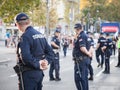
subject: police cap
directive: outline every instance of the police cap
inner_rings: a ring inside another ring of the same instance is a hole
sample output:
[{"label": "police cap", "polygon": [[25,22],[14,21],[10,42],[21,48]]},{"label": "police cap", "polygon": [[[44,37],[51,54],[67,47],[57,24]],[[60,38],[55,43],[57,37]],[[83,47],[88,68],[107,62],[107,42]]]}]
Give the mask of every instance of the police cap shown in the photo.
[{"label": "police cap", "polygon": [[101,31],[100,35],[104,35],[103,31],[102,33]]},{"label": "police cap", "polygon": [[16,23],[17,22],[18,22],[29,19],[29,17],[24,13],[20,13],[16,15],[14,19]]},{"label": "police cap", "polygon": [[106,32],[106,36],[109,36],[111,34],[107,33]]},{"label": "police cap", "polygon": [[86,34],[92,34],[89,30]]},{"label": "police cap", "polygon": [[56,29],[55,32],[60,33],[60,30],[58,29]]},{"label": "police cap", "polygon": [[76,23],[78,24],[75,24],[74,29],[82,29],[82,25],[80,23]]}]

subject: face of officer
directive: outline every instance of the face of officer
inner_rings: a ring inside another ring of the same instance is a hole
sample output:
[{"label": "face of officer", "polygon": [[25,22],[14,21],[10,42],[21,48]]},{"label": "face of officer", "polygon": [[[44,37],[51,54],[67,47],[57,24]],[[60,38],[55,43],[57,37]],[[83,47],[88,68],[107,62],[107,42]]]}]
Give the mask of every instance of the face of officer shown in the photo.
[{"label": "face of officer", "polygon": [[77,28],[75,28],[75,33],[78,35],[82,30],[83,29]]},{"label": "face of officer", "polygon": [[55,32],[55,36],[59,37],[60,36],[60,32]]}]

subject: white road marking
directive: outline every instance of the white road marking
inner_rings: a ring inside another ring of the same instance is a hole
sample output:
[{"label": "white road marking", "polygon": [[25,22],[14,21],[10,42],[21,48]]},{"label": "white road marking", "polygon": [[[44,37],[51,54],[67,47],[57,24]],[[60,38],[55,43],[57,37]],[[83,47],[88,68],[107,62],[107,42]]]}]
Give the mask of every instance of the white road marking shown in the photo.
[{"label": "white road marking", "polygon": [[12,78],[17,76],[17,74],[13,74],[13,75],[8,76]]},{"label": "white road marking", "polygon": [[0,63],[10,61],[12,59],[9,58],[7,58],[3,60],[0,60]]}]

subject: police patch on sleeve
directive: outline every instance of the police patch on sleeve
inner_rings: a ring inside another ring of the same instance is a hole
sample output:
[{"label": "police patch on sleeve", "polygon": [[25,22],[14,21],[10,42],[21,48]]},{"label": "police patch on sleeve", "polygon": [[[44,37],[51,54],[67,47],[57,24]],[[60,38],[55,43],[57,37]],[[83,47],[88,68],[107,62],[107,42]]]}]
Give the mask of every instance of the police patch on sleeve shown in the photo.
[{"label": "police patch on sleeve", "polygon": [[34,38],[32,39],[44,38],[44,35],[40,34],[36,34],[32,36]]}]

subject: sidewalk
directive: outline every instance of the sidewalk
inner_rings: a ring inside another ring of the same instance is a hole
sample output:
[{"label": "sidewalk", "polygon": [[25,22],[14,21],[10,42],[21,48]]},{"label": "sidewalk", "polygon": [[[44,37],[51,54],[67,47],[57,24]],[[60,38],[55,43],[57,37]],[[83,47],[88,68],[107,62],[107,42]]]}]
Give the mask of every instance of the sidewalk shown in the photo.
[{"label": "sidewalk", "polygon": [[10,60],[11,59],[7,56],[10,54],[15,54],[15,50],[17,49],[10,47],[9,48],[5,47],[4,43],[5,42],[0,40],[0,62],[5,62]]}]

